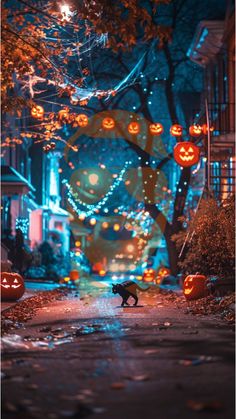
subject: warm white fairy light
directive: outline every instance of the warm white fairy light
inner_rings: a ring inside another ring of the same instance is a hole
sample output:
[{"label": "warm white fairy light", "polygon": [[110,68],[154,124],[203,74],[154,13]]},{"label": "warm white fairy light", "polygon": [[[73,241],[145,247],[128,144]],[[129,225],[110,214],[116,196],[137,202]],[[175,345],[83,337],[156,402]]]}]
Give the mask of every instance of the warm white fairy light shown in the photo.
[{"label": "warm white fairy light", "polygon": [[[96,204],[88,204],[79,198],[77,193],[73,191],[73,190],[70,184],[65,180],[63,182],[67,188],[68,192],[67,191],[68,196],[67,199],[73,209],[78,215],[83,214],[87,217],[99,211],[107,202],[117,188],[120,184],[123,179],[128,167],[132,163],[131,161],[127,161],[124,166],[119,175],[111,186],[109,190],[103,198]],[[85,209],[80,209],[79,206],[83,207]]]}]

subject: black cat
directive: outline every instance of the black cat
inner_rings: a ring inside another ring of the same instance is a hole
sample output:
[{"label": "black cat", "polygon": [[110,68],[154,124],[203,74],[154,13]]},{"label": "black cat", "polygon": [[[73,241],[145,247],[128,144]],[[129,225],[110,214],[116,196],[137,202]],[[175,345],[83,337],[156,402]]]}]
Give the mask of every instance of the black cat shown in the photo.
[{"label": "black cat", "polygon": [[121,306],[128,305],[129,305],[127,301],[131,295],[133,297],[135,301],[134,305],[136,306],[138,302],[137,290],[139,290],[143,292],[148,290],[150,287],[143,289],[136,284],[135,282],[131,281],[126,281],[120,284],[113,284],[112,289],[113,294],[118,294],[122,297],[122,301]]}]

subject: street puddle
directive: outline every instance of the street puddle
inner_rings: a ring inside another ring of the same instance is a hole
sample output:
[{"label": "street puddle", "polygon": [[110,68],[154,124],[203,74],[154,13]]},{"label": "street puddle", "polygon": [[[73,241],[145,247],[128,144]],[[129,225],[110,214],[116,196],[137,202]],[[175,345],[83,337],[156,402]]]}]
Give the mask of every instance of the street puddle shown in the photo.
[{"label": "street puddle", "polygon": [[1,342],[3,350],[11,348],[14,349],[24,349],[28,350],[37,349],[53,349],[60,345],[71,343],[77,338],[84,335],[87,335],[106,331],[107,326],[96,324],[89,324],[91,325],[71,326],[68,331],[61,328],[53,329],[49,327],[45,327],[39,330],[39,333],[48,333],[42,337],[28,336],[21,336],[16,334],[12,334],[6,335],[2,337]]}]

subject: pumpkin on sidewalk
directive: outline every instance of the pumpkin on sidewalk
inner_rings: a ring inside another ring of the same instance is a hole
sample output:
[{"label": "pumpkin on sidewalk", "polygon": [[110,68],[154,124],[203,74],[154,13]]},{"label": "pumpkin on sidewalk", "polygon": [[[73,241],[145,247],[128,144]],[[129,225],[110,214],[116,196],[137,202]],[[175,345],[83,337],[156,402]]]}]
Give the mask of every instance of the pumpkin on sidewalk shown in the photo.
[{"label": "pumpkin on sidewalk", "polygon": [[15,301],[22,297],[25,291],[25,289],[24,280],[22,276],[17,273],[2,272],[1,275],[1,300],[4,301],[8,301],[10,300]]},{"label": "pumpkin on sidewalk", "polygon": [[186,299],[189,300],[193,300],[197,299],[202,298],[207,295],[206,280],[206,276],[197,274],[195,275],[189,275],[185,278],[183,286],[183,291]]}]

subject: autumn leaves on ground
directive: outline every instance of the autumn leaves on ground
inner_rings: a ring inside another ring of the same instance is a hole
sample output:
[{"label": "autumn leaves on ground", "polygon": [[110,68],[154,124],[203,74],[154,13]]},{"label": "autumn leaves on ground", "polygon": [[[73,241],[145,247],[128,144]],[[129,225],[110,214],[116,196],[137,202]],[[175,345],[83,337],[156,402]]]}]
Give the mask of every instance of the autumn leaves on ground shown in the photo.
[{"label": "autumn leaves on ground", "polygon": [[[3,345],[4,353],[2,362],[3,394],[3,418],[41,418],[45,415],[49,418],[81,418],[94,415],[105,419],[140,418],[145,414],[151,418],[162,417],[169,418],[208,417],[210,411],[216,413],[218,418],[232,418],[233,404],[233,359],[234,337],[233,329],[234,297],[217,298],[209,297],[188,304],[181,294],[159,293],[154,287],[146,293],[140,294],[139,307],[120,308],[120,297],[112,297],[109,289],[96,287],[93,291],[74,292],[68,293],[57,291],[43,293],[19,303],[3,313]],[[224,393],[219,385],[224,374]]]}]

